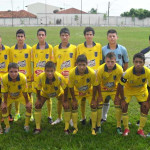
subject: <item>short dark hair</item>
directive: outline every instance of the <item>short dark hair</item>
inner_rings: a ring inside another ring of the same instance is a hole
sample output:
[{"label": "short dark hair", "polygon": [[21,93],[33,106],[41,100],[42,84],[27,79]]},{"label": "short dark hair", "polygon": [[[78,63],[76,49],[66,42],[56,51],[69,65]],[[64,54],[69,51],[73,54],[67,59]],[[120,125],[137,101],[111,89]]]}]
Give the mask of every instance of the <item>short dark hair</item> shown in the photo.
[{"label": "short dark hair", "polygon": [[18,34],[23,34],[25,37],[25,31],[23,29],[19,29],[18,31],[17,29],[16,36],[16,38]]},{"label": "short dark hair", "polygon": [[60,36],[62,33],[66,33],[70,35],[70,32],[68,28],[62,28],[60,31]]},{"label": "short dark hair", "polygon": [[142,59],[145,64],[145,57],[143,53],[136,53],[133,57],[133,61],[137,58],[138,58]]},{"label": "short dark hair", "polygon": [[56,67],[54,62],[50,61],[48,61],[45,65],[45,70],[48,68],[54,68],[55,70]]},{"label": "short dark hair", "polygon": [[8,71],[12,68],[17,68],[19,71],[19,65],[16,63],[9,63],[8,67]]},{"label": "short dark hair", "polygon": [[114,52],[111,52],[107,53],[107,54],[105,58],[106,59],[107,58],[111,58],[109,59],[115,58],[116,60],[116,56]]},{"label": "short dark hair", "polygon": [[111,29],[107,31],[107,35],[110,33],[116,33],[117,35],[117,31],[115,29]]},{"label": "short dark hair", "polygon": [[83,62],[87,63],[87,57],[83,54],[81,55],[79,55],[76,60],[76,64],[80,63],[78,62]]},{"label": "short dark hair", "polygon": [[92,31],[92,32],[94,36],[95,32],[93,28],[91,27],[87,27],[85,28],[83,33],[84,33],[85,36],[86,34],[86,32]]},{"label": "short dark hair", "polygon": [[43,28],[41,28],[37,30],[37,36],[39,32],[42,31],[45,33],[46,36],[46,30]]}]

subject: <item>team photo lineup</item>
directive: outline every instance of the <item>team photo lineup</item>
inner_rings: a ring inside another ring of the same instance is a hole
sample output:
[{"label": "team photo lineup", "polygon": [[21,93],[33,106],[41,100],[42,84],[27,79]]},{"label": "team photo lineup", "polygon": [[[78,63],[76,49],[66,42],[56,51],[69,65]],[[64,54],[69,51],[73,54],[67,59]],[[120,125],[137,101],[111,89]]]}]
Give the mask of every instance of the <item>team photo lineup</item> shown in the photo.
[{"label": "team photo lineup", "polygon": [[[143,137],[150,137],[150,134],[144,134],[144,127],[147,121],[147,118],[150,106],[150,96],[149,92],[150,82],[150,64],[146,57],[147,53],[150,51],[150,47],[144,49],[133,55],[133,59],[129,60],[128,53],[125,47],[117,43],[118,36],[116,29],[109,29],[107,32],[107,36],[108,44],[104,46],[93,41],[95,33],[94,29],[91,27],[85,27],[83,33],[85,38],[85,42],[77,45],[74,45],[69,42],[70,32],[68,28],[65,27],[60,29],[60,37],[61,43],[55,46],[53,46],[46,42],[47,31],[43,28],[39,28],[37,31],[37,35],[38,43],[32,46],[32,47],[25,43],[25,39],[26,35],[24,29],[18,29],[16,32],[16,38],[17,44],[11,47],[4,45],[2,41],[3,37],[0,36],[0,104],[0,134],[8,134],[13,129],[9,122],[17,122],[20,118],[20,104],[25,105],[25,115],[24,132],[28,133],[31,129],[34,134],[38,134],[45,130],[41,128],[42,120],[42,112],[43,106],[46,102],[47,108],[47,113],[48,122],[52,127],[64,121],[64,135],[77,134],[82,130],[78,128],[78,118],[81,118],[80,123],[84,126],[87,122],[86,113],[86,102],[88,102],[90,106],[90,122],[91,126],[89,129],[92,135],[97,135],[103,132],[103,127],[107,119],[107,115],[110,105],[110,101],[113,102],[115,109],[114,115],[116,119],[116,133],[121,136],[128,136],[130,133],[129,125],[130,125],[128,114],[128,107],[132,97],[135,97],[140,106],[140,117],[137,121],[138,128],[137,130],[137,134]],[[57,119],[53,120],[52,115],[53,101],[57,101]],[[12,104],[15,104],[15,114],[12,118]],[[29,123],[35,121],[35,128],[30,128]],[[131,67],[128,66],[129,61],[134,62]],[[81,110],[81,117],[77,114]]]}]

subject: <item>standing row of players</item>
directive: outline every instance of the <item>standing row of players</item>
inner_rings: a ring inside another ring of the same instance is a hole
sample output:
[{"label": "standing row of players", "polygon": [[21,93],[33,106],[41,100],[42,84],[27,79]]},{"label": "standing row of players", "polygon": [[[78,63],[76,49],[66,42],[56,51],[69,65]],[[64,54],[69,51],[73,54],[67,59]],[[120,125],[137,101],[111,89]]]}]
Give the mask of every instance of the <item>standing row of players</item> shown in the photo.
[{"label": "standing row of players", "polygon": [[[16,62],[19,66],[19,71],[26,75],[28,83],[28,93],[31,93],[33,90],[35,94],[37,89],[37,96],[39,100],[41,95],[39,92],[37,84],[38,77],[44,70],[45,65],[47,61],[52,60],[56,63],[56,70],[64,76],[65,82],[69,84],[68,82],[69,72],[75,66],[76,58],[81,54],[86,55],[87,59],[87,65],[94,69],[96,71],[105,59],[106,55],[110,52],[114,52],[116,57],[116,62],[122,66],[124,71],[128,68],[128,57],[126,49],[122,46],[117,43],[117,32],[114,30],[109,30],[107,33],[107,37],[109,42],[108,45],[104,46],[102,51],[101,45],[97,43],[93,42],[94,32],[93,28],[89,27],[84,29],[84,34],[86,41],[77,47],[69,43],[70,32],[67,28],[63,28],[60,32],[61,44],[57,45],[53,49],[51,45],[50,45],[45,42],[46,34],[46,30],[40,28],[37,32],[37,36],[40,42],[32,47],[32,48],[24,43],[25,39],[25,34],[23,30],[17,30],[16,36],[18,43],[9,50],[11,51],[5,50],[10,48],[1,44],[1,49],[8,53],[3,54],[1,66],[2,70],[1,73],[4,74],[7,72],[6,66],[8,66],[9,62]],[[77,121],[75,121],[77,117],[77,110],[73,108],[77,108],[76,101],[73,101],[72,110],[68,111],[70,105],[64,102],[64,107],[66,111],[64,112],[65,124],[65,132],[69,134],[68,125],[69,127],[68,120],[70,121],[70,111],[72,111],[71,116],[74,126],[74,135],[78,131],[77,126]],[[51,100],[47,100],[47,104],[49,112],[49,119],[50,123],[54,124],[58,123],[62,121],[62,102],[63,101],[59,100],[62,94],[58,95],[58,119],[52,123],[51,112]],[[78,88],[79,92],[74,95],[78,95],[81,101],[82,122],[84,125],[85,121],[85,106],[86,94],[81,90],[86,91],[87,86],[81,88]],[[36,128],[35,133],[39,133],[40,131],[41,109],[42,105],[45,101],[40,102],[37,100],[35,107],[35,114]],[[31,106],[28,104],[26,115],[25,131],[29,131],[29,120],[31,113]],[[8,120],[8,115],[10,112],[8,108],[6,113],[3,115],[6,126],[5,132],[8,132],[10,128]],[[92,121],[92,134],[96,134],[96,131],[101,132],[100,122],[99,120],[97,127],[97,131],[96,129],[93,117],[91,117]],[[92,116],[96,115],[101,113],[101,105],[96,113],[95,109],[92,109]],[[68,92],[67,97],[65,93],[65,97],[69,99],[75,99],[72,94],[72,92]],[[10,95],[14,102],[18,96],[17,93]],[[121,130],[120,125],[117,125],[117,132],[122,134]],[[104,100],[102,100],[106,102],[110,99],[109,93]],[[55,92],[50,94],[47,98],[56,96]],[[108,88],[113,86],[111,82],[108,82]],[[34,80],[33,84],[33,88],[32,90],[31,80]],[[104,112],[107,112],[108,108],[107,106],[106,108]],[[33,71],[31,71],[31,66],[33,66]],[[55,86],[55,91],[59,90]],[[78,79],[74,82],[78,83]],[[91,96],[93,94],[86,93]],[[60,93],[64,92],[62,89]],[[29,94],[30,98],[31,100],[31,94]],[[54,68],[53,66],[48,68]],[[34,77],[31,77],[33,73]],[[46,90],[49,87],[45,87]],[[106,113],[103,113],[105,117]],[[82,80],[80,84],[82,85]],[[19,114],[18,112],[15,114]],[[86,61],[83,62],[86,63]]]}]

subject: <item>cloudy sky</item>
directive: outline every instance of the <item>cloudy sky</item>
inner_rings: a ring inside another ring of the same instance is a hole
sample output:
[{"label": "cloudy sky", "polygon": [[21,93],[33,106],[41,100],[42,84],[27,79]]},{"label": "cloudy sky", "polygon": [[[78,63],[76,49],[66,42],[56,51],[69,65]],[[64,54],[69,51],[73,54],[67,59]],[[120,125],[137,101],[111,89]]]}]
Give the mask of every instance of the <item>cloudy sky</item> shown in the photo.
[{"label": "cloudy sky", "polygon": [[18,10],[23,9],[27,10],[28,9],[24,6],[34,3],[39,2],[45,3],[56,6],[65,8],[65,9],[73,7],[79,9],[81,9],[81,1],[82,3],[82,10],[86,11],[87,13],[92,8],[98,9],[98,12],[101,13],[106,13],[108,9],[108,2],[110,2],[110,16],[120,16],[120,14],[126,11],[128,11],[132,8],[137,8],[135,9],[141,8],[146,9],[150,11],[150,0],[112,0],[0,0],[0,11],[8,10],[12,10],[12,6],[13,6],[13,10]]}]

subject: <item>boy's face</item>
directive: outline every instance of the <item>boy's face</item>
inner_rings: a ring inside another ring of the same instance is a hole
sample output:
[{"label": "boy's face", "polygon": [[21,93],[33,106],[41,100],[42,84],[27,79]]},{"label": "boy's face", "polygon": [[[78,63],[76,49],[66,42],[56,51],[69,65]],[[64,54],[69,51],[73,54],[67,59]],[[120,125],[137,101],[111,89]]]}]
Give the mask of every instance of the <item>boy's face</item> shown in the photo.
[{"label": "boy's face", "polygon": [[116,63],[116,58],[111,58],[111,59],[107,57],[106,56],[105,62],[108,68],[108,70],[112,70]]},{"label": "boy's face", "polygon": [[46,77],[49,79],[53,79],[55,71],[55,69],[51,67],[52,68],[46,68],[45,71]]},{"label": "boy's face", "polygon": [[70,36],[68,33],[61,33],[60,38],[61,38],[61,42],[64,43],[68,43]]},{"label": "boy's face", "polygon": [[94,36],[92,31],[88,31],[90,32],[86,32],[84,36],[85,36],[86,41],[93,41],[93,38]]},{"label": "boy's face", "polygon": [[77,65],[77,69],[78,67],[79,74],[83,74],[85,72],[87,65],[87,63],[85,62],[78,62]]},{"label": "boy's face", "polygon": [[11,77],[12,80],[15,80],[16,79],[18,75],[18,71],[20,71],[16,68],[10,68],[8,72],[10,77]]},{"label": "boy's face", "polygon": [[39,41],[40,42],[41,42],[45,41],[46,37],[45,32],[43,31],[39,31],[37,37]]},{"label": "boy's face", "polygon": [[107,36],[107,38],[109,42],[109,44],[116,44],[118,37],[116,33],[109,33]]},{"label": "boy's face", "polygon": [[25,39],[25,35],[21,33],[19,33],[18,35],[17,33],[16,40],[17,38],[17,43],[22,44],[24,44]]},{"label": "boy's face", "polygon": [[139,71],[141,71],[145,63],[144,62],[141,58],[135,58],[135,60],[133,62],[134,65],[136,70]]}]

